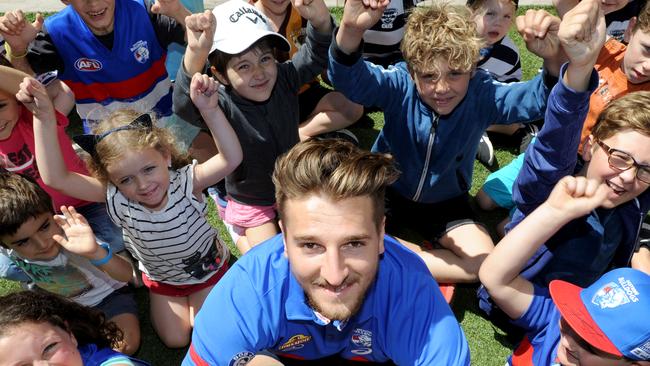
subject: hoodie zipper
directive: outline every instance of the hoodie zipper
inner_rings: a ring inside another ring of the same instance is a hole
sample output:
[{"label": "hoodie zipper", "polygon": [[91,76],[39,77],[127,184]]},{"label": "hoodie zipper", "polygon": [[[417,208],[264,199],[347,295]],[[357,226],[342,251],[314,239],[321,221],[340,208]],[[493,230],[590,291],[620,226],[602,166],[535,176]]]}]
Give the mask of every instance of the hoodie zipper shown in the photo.
[{"label": "hoodie zipper", "polygon": [[426,177],[431,156],[433,145],[435,139],[436,131],[438,125],[439,117],[437,114],[434,114],[434,118],[431,125],[428,142],[426,156],[424,164],[418,186],[417,190],[412,199],[413,201],[417,201],[420,197]]}]

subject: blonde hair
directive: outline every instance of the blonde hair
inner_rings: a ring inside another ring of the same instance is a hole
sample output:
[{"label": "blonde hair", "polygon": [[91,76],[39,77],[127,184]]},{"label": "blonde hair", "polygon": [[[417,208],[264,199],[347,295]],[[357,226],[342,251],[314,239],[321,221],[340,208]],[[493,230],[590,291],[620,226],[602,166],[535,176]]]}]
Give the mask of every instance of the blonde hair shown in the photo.
[{"label": "blonde hair", "polygon": [[434,72],[438,71],[440,61],[447,61],[449,69],[465,72],[471,71],[474,67],[479,58],[479,51],[484,45],[484,41],[478,36],[475,24],[470,17],[469,10],[463,6],[454,6],[447,3],[435,3],[430,7],[416,7],[408,17],[404,38],[401,44],[402,53],[411,71],[424,72]]},{"label": "blonde hair", "polygon": [[374,215],[377,225],[381,224],[384,213],[384,195],[386,186],[393,183],[398,177],[399,173],[393,163],[393,159],[386,155],[369,152],[361,149],[346,141],[336,139],[318,140],[312,139],[298,144],[276,161],[273,179],[276,191],[276,200],[280,217],[286,221],[283,215],[285,204],[288,199],[300,199],[309,195],[321,193],[336,201],[352,197],[369,196],[373,201]]},{"label": "blonde hair", "polygon": [[650,107],[650,91],[639,91],[627,94],[609,103],[598,116],[595,126],[592,131],[592,135],[597,139],[602,141],[620,132],[631,130],[650,137]]},{"label": "blonde hair", "polygon": [[[177,169],[190,163],[190,159],[188,155],[180,152],[176,145],[175,137],[167,129],[156,126],[155,119],[152,115],[152,128],[143,127],[112,132],[96,144],[96,152],[93,156],[87,155],[85,159],[89,170],[94,177],[105,183],[108,181],[107,167],[122,157],[125,150],[141,150],[147,148],[154,148],[162,154],[169,154],[172,161],[172,169]],[[93,133],[98,135],[115,128],[128,125],[143,113],[134,110],[124,109],[113,112],[93,129]]]}]

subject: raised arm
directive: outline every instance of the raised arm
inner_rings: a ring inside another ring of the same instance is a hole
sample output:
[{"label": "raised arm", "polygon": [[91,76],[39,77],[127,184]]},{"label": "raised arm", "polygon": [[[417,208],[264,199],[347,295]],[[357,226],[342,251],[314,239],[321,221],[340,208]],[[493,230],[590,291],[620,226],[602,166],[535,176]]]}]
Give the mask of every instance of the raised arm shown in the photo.
[{"label": "raised arm", "polygon": [[44,18],[40,13],[36,15],[36,19],[33,23],[29,23],[21,10],[17,10],[8,12],[0,17],[0,34],[5,40],[6,56],[15,68],[25,72],[30,75],[34,74],[32,69],[27,60],[28,46],[36,37],[38,31],[42,29]]},{"label": "raised arm", "polygon": [[71,206],[69,207],[62,206],[61,211],[64,215],[55,215],[54,220],[63,230],[66,236],[54,235],[53,239],[68,251],[77,254],[86,258],[103,271],[118,281],[126,282],[131,280],[133,271],[130,262],[103,247],[98,244],[91,228],[86,219]]},{"label": "raised arm", "polygon": [[292,0],[293,5],[302,17],[311,23],[315,30],[319,33],[331,33],[332,29],[331,16],[328,8],[323,0]]},{"label": "raised arm", "polygon": [[479,278],[490,294],[495,303],[512,319],[517,319],[525,313],[533,299],[533,286],[530,282],[519,275],[528,260],[541,246],[545,242],[563,226],[575,218],[585,215],[605,201],[607,193],[607,186],[601,182],[580,177],[567,176],[560,180],[556,185],[547,200],[529,215],[500,241],[493,251],[484,261],[479,272]]},{"label": "raised arm", "polygon": [[185,27],[185,20],[187,16],[191,15],[191,12],[182,4],[180,0],[155,0],[155,2],[151,8],[152,12],[159,14],[165,15],[169,17],[174,19],[175,21]]},{"label": "raised arm", "polygon": [[366,30],[371,28],[381,17],[385,8],[389,5],[390,0],[349,0],[345,2],[343,14],[340,22],[340,26],[335,39],[339,49],[345,53],[350,54],[358,50]]},{"label": "raised arm", "polygon": [[214,15],[209,9],[201,13],[193,14],[187,17],[185,21],[187,42],[187,46],[183,61],[183,65],[185,72],[189,75],[193,75],[198,72],[202,72],[203,70],[212,45],[216,28],[216,20]]},{"label": "raised arm", "polygon": [[20,85],[20,90],[16,95],[17,99],[27,107],[33,114],[35,152],[40,174],[45,184],[70,196],[89,201],[100,202],[105,201],[105,188],[101,182],[94,178],[69,171],[65,163],[58,138],[56,117],[52,103],[48,96],[44,86],[32,78],[26,77]]},{"label": "raised arm", "polygon": [[195,166],[193,185],[195,195],[200,195],[202,190],[217,183],[236,168],[242,161],[243,153],[238,138],[218,104],[218,95],[217,91],[219,84],[213,79],[207,75],[197,74],[193,76],[190,88],[190,97],[200,112],[214,139],[215,144],[219,152],[203,163]]},{"label": "raised arm", "polygon": [[538,9],[529,9],[525,14],[517,17],[516,22],[517,30],[521,35],[526,44],[527,49],[544,60],[544,68],[552,75],[558,77],[561,65],[566,59],[562,52],[557,33],[559,29],[560,19],[544,10]]}]

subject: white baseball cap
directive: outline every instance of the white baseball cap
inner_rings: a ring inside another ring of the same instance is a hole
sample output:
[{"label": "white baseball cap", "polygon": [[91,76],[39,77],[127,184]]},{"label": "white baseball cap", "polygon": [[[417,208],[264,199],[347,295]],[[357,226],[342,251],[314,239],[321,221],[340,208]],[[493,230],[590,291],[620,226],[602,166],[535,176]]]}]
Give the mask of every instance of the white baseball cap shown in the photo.
[{"label": "white baseball cap", "polygon": [[244,51],[260,39],[268,36],[272,38],[277,47],[286,52],[290,51],[290,45],[286,38],[271,29],[268,18],[253,6],[242,0],[230,0],[217,6],[213,10],[216,20],[216,31],[210,53],[216,50],[229,54],[238,54]]}]

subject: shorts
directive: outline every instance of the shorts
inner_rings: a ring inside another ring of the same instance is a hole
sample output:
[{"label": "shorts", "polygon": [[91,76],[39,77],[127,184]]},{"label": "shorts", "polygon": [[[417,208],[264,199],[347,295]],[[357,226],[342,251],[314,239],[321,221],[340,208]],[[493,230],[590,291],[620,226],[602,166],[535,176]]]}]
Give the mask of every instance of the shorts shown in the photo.
[{"label": "shorts", "polygon": [[228,263],[223,263],[222,267],[218,270],[205,282],[197,284],[179,285],[169,284],[162,282],[151,280],[144,272],[142,275],[143,284],[153,293],[166,296],[175,297],[185,297],[209,287],[213,286],[221,279],[228,269]]},{"label": "shorts", "polygon": [[234,226],[238,226],[244,228],[256,227],[275,219],[277,215],[275,205],[271,206],[259,206],[243,204],[228,198],[225,213],[225,222]]},{"label": "shorts", "polygon": [[511,209],[515,207],[515,204],[513,200],[513,189],[515,181],[523,165],[524,159],[524,154],[522,153],[504,167],[490,174],[487,178],[482,187],[482,189],[498,206],[507,209]]},{"label": "shorts", "polygon": [[88,222],[98,240],[107,243],[115,254],[125,250],[123,238],[123,233],[121,228],[112,222],[108,214],[107,208],[105,203],[90,203],[85,205],[76,207],[77,212],[83,215]]},{"label": "shorts", "polygon": [[330,93],[334,91],[323,86],[319,82],[310,83],[310,87],[303,92],[299,94],[299,120],[301,123],[307,119],[311,115],[318,104],[323,97]]},{"label": "shorts", "polygon": [[103,299],[100,303],[94,306],[93,308],[103,311],[107,319],[109,319],[122,314],[132,314],[136,316],[138,315],[138,308],[134,296],[133,290],[128,286],[124,286],[114,291]]},{"label": "shorts", "polygon": [[175,114],[172,115],[162,120],[160,126],[169,129],[174,136],[181,151],[187,152],[193,141],[201,130],[201,128],[191,124],[182,119]]},{"label": "shorts", "polygon": [[421,203],[412,201],[404,197],[393,189],[389,187],[386,191],[386,233],[391,235],[401,237],[400,233],[405,229],[414,231],[425,239],[434,242],[450,231],[462,225],[471,224],[483,225],[476,221],[476,216],[469,203],[469,195],[465,193],[447,200],[435,203]]}]

